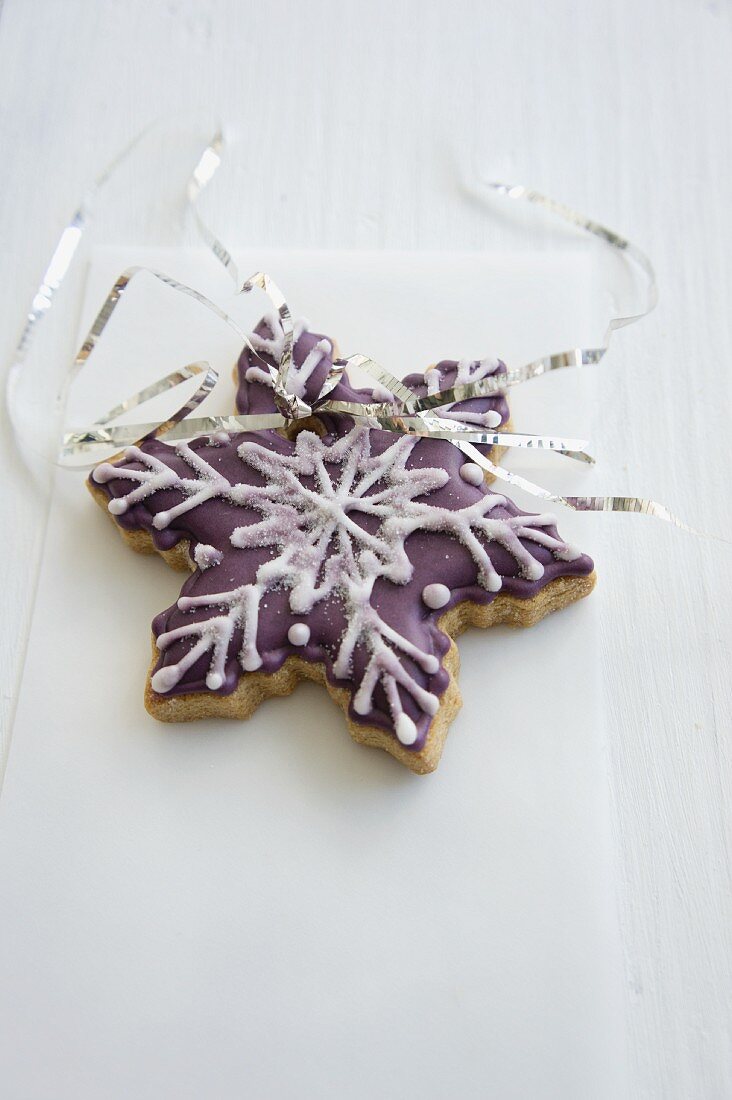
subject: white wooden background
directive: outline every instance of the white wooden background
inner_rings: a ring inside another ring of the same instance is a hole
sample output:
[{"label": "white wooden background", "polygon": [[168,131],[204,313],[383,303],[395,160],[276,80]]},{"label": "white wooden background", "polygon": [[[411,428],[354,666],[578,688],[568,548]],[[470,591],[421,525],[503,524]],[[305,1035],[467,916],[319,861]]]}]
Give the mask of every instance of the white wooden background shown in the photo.
[{"label": "white wooden background", "polygon": [[[248,244],[330,247],[481,247],[500,241],[503,227],[478,213],[460,194],[459,170],[531,183],[620,229],[647,249],[658,267],[662,304],[647,322],[620,335],[597,380],[598,428],[594,446],[607,473],[607,490],[650,494],[729,539],[732,306],[732,7],[728,0],[553,0],[453,0],[449,3],[324,0],[256,3],[216,0],[5,0],[0,15],[0,350],[6,363],[23,312],[63,221],[96,169],[147,120],[166,111],[205,104],[220,113],[250,150],[233,184],[210,197],[216,225],[236,225],[235,238]],[[637,1098],[724,1098],[732,1096],[730,843],[732,839],[730,548],[626,517],[609,517],[601,567],[606,598],[602,644],[609,719],[607,772],[614,812],[618,912],[626,964],[626,1024]],[[7,478],[0,499],[4,583],[0,588],[0,718],[7,747],[43,532],[44,494],[31,492],[3,421],[0,447]]]}]

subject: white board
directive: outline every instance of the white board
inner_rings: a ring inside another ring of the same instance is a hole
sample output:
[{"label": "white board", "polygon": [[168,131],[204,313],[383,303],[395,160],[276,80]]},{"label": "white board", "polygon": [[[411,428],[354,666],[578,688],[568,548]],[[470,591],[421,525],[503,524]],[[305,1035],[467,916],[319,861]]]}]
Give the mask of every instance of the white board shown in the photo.
[{"label": "white board", "polygon": [[[0,1070],[10,1096],[63,1098],[256,1097],[549,1097],[626,1095],[626,1065],[620,1009],[621,984],[605,778],[595,596],[526,631],[472,632],[460,639],[462,706],[437,773],[417,778],[384,754],[352,744],[340,712],[315,685],[301,685],[291,698],[267,702],[249,723],[156,724],[142,708],[151,618],[175,599],[181,580],[160,561],[130,554],[74,473],[58,473],[8,770],[0,807],[0,1018]],[[367,351],[399,375],[441,358],[496,352],[513,363],[601,335],[599,276],[586,256],[259,252],[241,258],[242,271],[267,269],[285,291],[293,310],[338,339],[343,352]],[[131,292],[73,399],[74,419],[91,414],[181,362],[205,357],[226,373],[236,352],[236,338],[192,305],[150,288]],[[513,401],[517,429],[579,432],[587,427],[581,378],[538,381]],[[142,259],[217,295],[225,307],[254,319],[255,306],[233,302],[210,258],[178,251]],[[130,254],[106,251],[92,263],[83,315],[87,323]],[[551,468],[520,467],[545,480],[590,492],[593,477],[556,458]],[[562,516],[561,530],[592,554],[586,517]]]}]

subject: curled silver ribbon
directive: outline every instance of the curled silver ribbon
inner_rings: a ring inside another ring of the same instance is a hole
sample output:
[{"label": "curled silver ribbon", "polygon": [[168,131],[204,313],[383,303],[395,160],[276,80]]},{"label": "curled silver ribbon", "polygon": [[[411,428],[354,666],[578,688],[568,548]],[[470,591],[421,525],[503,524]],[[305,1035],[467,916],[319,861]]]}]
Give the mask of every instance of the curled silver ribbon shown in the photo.
[{"label": "curled silver ribbon", "polygon": [[41,321],[51,308],[55,297],[72,265],[76,253],[84,233],[91,219],[94,200],[107,181],[143,140],[154,124],[150,124],[141,130],[103,169],[87,189],[68,223],[62,231],[33,298],[11,361],[7,381],[8,392],[12,393]]},{"label": "curled silver ribbon", "polygon": [[[294,340],[292,318],[286,299],[272,279],[262,271],[241,282],[233,256],[202,218],[197,204],[220,166],[224,142],[218,130],[199,158],[187,185],[188,205],[204,241],[232,278],[237,294],[259,289],[268,297],[279,318],[284,337],[282,354],[276,367],[262,359],[240,327],[220,307],[195,290],[162,273],[139,267],[127,270],[116,280],[73,362],[70,381],[91,356],[130,280],[144,270],[175,291],[190,297],[228,323],[272,377],[277,413],[198,417],[191,416],[215,386],[218,373],[207,363],[191,363],[137,392],[83,430],[65,433],[58,462],[100,449],[122,446],[164,436],[170,441],[223,431],[251,431],[279,428],[317,412],[348,415],[371,426],[398,433],[448,440],[488,473],[535,496],[578,511],[611,511],[653,515],[686,531],[699,534],[661,504],[645,498],[601,496],[582,497],[557,495],[493,462],[476,449],[476,444],[552,451],[587,463],[594,460],[585,452],[586,441],[515,433],[464,430],[434,412],[450,404],[503,393],[509,388],[559,369],[600,363],[615,330],[647,317],[658,301],[654,268],[645,253],[620,235],[567,206],[523,186],[492,182],[485,185],[499,195],[539,206],[598,239],[630,259],[646,278],[647,298],[642,311],[611,318],[602,345],[594,348],[575,348],[541,357],[521,367],[431,395],[419,396],[366,355],[337,360],[312,405],[287,389]],[[9,384],[10,392],[41,317],[50,309],[53,298],[70,267],[89,216],[90,200],[147,131],[140,133],[98,177],[63,232],[37,292],[12,363]],[[199,374],[201,378],[193,394],[165,422],[117,425],[113,423],[125,413]],[[348,366],[360,368],[391,392],[393,401],[364,404],[327,399]]]}]

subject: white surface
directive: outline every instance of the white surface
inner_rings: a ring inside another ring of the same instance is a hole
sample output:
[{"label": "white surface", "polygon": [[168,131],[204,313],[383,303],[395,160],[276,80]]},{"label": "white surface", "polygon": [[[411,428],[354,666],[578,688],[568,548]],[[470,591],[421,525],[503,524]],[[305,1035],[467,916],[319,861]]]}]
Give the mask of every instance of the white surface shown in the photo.
[{"label": "white surface", "polygon": [[[484,1097],[625,1095],[627,1063],[621,1013],[622,974],[613,900],[612,861],[600,691],[597,600],[587,600],[528,631],[473,632],[461,640],[463,704],[437,775],[416,778],[380,752],[352,745],[340,713],[322,690],[301,687],[291,699],[266,703],[250,723],[160,726],[142,708],[150,618],[175,600],[182,580],[161,562],[131,554],[85,492],[81,476],[61,472],[56,479],[11,757],[0,807],[3,938],[0,942],[0,1060],[5,1095],[16,1097],[201,1097],[216,1067],[218,1096]],[[520,362],[534,346],[563,347],[575,325],[601,332],[599,277],[586,254],[520,257],[389,254],[388,268],[401,296],[398,313],[374,254],[258,252],[242,257],[243,268],[273,271],[297,313],[304,311],[352,353],[368,335],[399,373],[424,365],[444,341],[442,274],[449,283],[460,354],[481,349],[484,300],[490,303],[496,339]],[[76,405],[101,408],[162,370],[153,342],[160,330],[170,366],[204,352],[225,378],[238,349],[236,337],[190,305],[149,289],[125,301],[115,336],[103,341],[79,381]],[[215,294],[221,280],[206,256],[139,254],[137,259]],[[130,255],[112,251],[91,267],[84,327]],[[560,413],[561,399],[544,391],[545,414]],[[562,530],[576,540],[582,521],[573,516]],[[264,303],[238,305],[251,323]],[[569,293],[561,307],[557,282]]]},{"label": "white surface", "polygon": [[[650,493],[729,538],[730,315],[732,216],[728,195],[732,163],[731,11],[726,0],[627,0],[599,3],[464,0],[448,4],[324,2],[256,5],[201,2],[5,0],[0,21],[3,169],[0,343],[7,356],[27,302],[60,227],[92,173],[143,121],[174,106],[209,103],[235,124],[251,153],[208,201],[220,227],[236,226],[241,242],[308,247],[481,247],[506,240],[507,224],[466,202],[457,185],[457,169],[527,181],[606,220],[646,246],[658,266],[662,297],[658,312],[642,326],[620,334],[607,365],[592,379],[590,404],[603,413],[593,431],[604,489]],[[613,804],[615,877],[625,960],[624,1019],[632,1062],[631,1096],[672,1098],[724,1098],[732,1092],[730,1053],[730,735],[730,551],[640,520],[609,517],[602,526],[607,545],[599,557],[602,653],[609,735],[606,776]],[[31,494],[3,430],[0,442],[11,480],[0,501],[7,583],[0,589],[2,700],[5,732],[20,669],[42,531],[43,503]],[[543,228],[530,220],[523,230],[530,245],[544,241]],[[179,178],[163,166],[160,190],[169,195]],[[528,1057],[541,1023],[527,1028]],[[129,192],[143,200],[140,179]]]}]

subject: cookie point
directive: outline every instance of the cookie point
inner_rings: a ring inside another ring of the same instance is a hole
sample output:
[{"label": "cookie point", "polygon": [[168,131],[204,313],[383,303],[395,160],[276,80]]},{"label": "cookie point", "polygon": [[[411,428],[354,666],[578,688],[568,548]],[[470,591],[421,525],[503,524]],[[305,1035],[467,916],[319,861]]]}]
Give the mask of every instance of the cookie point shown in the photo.
[{"label": "cookie point", "polygon": [[414,744],[417,739],[417,727],[413,720],[405,713],[401,713],[396,719],[395,730],[398,740],[403,744],[408,746]]}]

